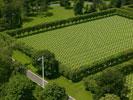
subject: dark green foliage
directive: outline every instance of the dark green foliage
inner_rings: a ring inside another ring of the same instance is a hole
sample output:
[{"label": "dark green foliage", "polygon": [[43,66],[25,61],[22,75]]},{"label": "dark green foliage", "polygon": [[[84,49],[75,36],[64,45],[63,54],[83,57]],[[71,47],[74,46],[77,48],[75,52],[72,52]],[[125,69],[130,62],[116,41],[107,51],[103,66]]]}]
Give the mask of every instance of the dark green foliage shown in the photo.
[{"label": "dark green foliage", "polygon": [[[110,69],[109,70],[103,71],[100,76],[96,77],[92,79],[91,77],[91,79],[89,78],[85,80],[85,86],[87,90],[92,91],[92,93],[96,94],[94,95],[94,99],[96,100],[100,100],[98,99],[101,98],[103,96],[105,95],[103,94],[108,94],[108,93],[117,95],[121,97],[122,98],[124,98],[123,95],[124,92],[125,94],[126,90],[125,92],[126,87],[124,85],[124,76],[121,72],[117,70],[118,71]],[[122,93],[123,92],[120,91],[125,91]]]},{"label": "dark green foliage", "polygon": [[133,0],[125,0],[125,4],[130,5],[128,4],[133,4]]},{"label": "dark green foliage", "polygon": [[18,74],[16,75],[15,75],[12,77],[11,77],[9,81],[5,86],[1,93],[4,94],[3,97],[5,100],[35,100],[34,96],[32,95],[32,91],[34,88],[34,84],[27,78],[26,77],[26,76]]},{"label": "dark green foliage", "polygon": [[65,89],[61,87],[54,83],[50,84],[48,84],[43,91],[42,90],[39,96],[39,99],[37,100],[68,100],[68,95],[66,94]]},{"label": "dark green foliage", "polygon": [[12,52],[12,48],[9,46],[11,45],[13,41],[11,37],[5,34],[2,34],[1,32],[0,37],[0,85],[6,82],[6,80],[7,82],[13,70],[13,63],[11,57]]},{"label": "dark green foliage", "polygon": [[19,6],[18,5],[14,5],[14,3],[12,2],[10,3],[5,3],[4,7],[2,11],[2,15],[5,23],[4,25],[6,29],[9,29],[18,28],[22,26],[21,11]]},{"label": "dark green foliage", "polygon": [[62,6],[66,8],[69,8],[71,4],[69,0],[60,0],[60,6]]},{"label": "dark green foliage", "polygon": [[119,8],[124,5],[126,0],[111,0],[111,4],[114,8],[115,7]]},{"label": "dark green foliage", "polygon": [[7,49],[0,49],[0,85],[5,82],[8,81],[9,78],[13,70],[13,66],[12,61],[10,57],[11,57],[10,54],[10,49],[6,48]]},{"label": "dark green foliage", "polygon": [[[38,67],[41,73],[42,67],[41,63],[42,65],[42,59],[41,59],[43,55],[44,59],[44,75],[49,78],[53,78],[58,76],[59,74],[59,67],[58,69],[59,65],[58,62],[55,58],[54,54],[47,50],[42,50],[44,51],[39,51],[34,54],[33,57],[33,64],[37,66],[38,66]],[[39,59],[41,60],[38,60]]]},{"label": "dark green foliage", "polygon": [[89,13],[96,12],[97,10],[95,9],[97,9],[95,4],[94,4],[90,6]]},{"label": "dark green foliage", "polygon": [[74,7],[74,11],[75,15],[79,15],[83,14],[84,1],[85,0],[75,0]]}]

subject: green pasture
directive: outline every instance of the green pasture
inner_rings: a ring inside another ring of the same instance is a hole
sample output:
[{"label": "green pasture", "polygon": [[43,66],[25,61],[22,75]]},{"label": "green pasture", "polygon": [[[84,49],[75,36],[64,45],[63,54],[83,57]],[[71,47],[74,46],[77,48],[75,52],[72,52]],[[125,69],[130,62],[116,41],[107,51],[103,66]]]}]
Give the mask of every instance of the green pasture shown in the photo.
[{"label": "green pasture", "polygon": [[75,25],[55,30],[42,33],[22,38],[18,39],[19,40],[36,49],[39,50],[47,49],[54,53],[57,59],[63,64],[69,67],[70,68],[77,68],[84,65],[92,63],[95,61],[105,58],[128,49],[133,47],[133,20],[118,16],[114,16],[106,18],[105,18],[80,24]]}]

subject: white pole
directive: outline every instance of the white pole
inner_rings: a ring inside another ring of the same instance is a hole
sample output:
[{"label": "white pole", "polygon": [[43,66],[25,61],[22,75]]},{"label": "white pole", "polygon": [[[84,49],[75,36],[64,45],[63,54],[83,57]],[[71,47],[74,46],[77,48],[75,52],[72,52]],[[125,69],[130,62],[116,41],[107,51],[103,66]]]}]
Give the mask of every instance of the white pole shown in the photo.
[{"label": "white pole", "polygon": [[42,75],[43,79],[42,81],[43,85],[43,89],[44,87],[44,56],[42,56]]}]

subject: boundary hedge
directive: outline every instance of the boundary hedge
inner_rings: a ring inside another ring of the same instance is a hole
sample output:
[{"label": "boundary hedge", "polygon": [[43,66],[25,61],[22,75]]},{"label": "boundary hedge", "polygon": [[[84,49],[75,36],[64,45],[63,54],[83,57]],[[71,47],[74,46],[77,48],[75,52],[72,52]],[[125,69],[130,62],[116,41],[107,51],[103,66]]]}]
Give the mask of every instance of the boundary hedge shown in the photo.
[{"label": "boundary hedge", "polygon": [[81,80],[85,77],[89,75],[94,74],[107,68],[110,67],[117,65],[123,62],[127,61],[131,59],[133,59],[133,49],[129,49],[131,50],[127,50],[123,52],[117,54],[101,60],[95,62],[89,65],[81,66],[81,67],[77,69],[72,69],[70,72],[70,69],[66,67],[63,68],[63,67],[60,68],[60,72],[61,74],[69,79],[70,79],[74,82],[80,81]]},{"label": "boundary hedge", "polygon": [[103,18],[111,16],[116,15],[116,10],[115,8],[111,8],[113,9],[104,10],[100,12],[96,12],[84,15],[74,17],[62,20],[52,22],[40,24],[41,25],[37,25],[30,27],[24,28],[13,30],[7,31],[7,35],[8,34],[14,37],[18,37],[17,38],[26,36],[39,33],[42,32],[43,32],[55,29],[64,27],[72,25],[81,23],[94,20]]},{"label": "boundary hedge", "polygon": [[33,27],[22,28],[14,30],[7,31],[6,33],[14,37],[17,37],[18,38],[27,36],[40,33],[41,32],[43,32],[56,29],[72,25],[81,23],[90,21],[99,19],[115,15],[117,15],[128,18],[133,19],[133,14],[132,12],[125,9],[112,8],[110,9],[104,10],[100,12],[96,12],[84,15],[74,17],[62,20],[52,22],[44,23],[39,25],[31,26]]}]

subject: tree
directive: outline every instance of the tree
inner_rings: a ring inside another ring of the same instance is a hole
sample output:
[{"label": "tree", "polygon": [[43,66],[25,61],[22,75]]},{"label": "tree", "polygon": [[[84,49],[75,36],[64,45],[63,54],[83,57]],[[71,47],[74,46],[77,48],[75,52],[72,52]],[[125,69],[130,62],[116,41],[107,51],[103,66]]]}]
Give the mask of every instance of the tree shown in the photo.
[{"label": "tree", "polygon": [[39,58],[42,58],[43,55],[44,59],[44,75],[49,78],[53,78],[59,75],[59,67],[58,69],[59,65],[58,62],[55,58],[55,55],[49,51],[47,50],[43,50],[45,51],[40,51],[35,53],[33,59],[33,64],[37,66],[39,66],[40,73],[42,69],[41,65],[41,61],[43,60],[40,60],[38,61]]},{"label": "tree", "polygon": [[112,94],[105,94],[105,97],[101,97],[100,100],[120,100],[120,97],[116,95]]},{"label": "tree", "polygon": [[50,83],[52,84],[49,84],[45,87],[43,91],[42,90],[39,96],[39,100],[68,100],[68,95],[66,93],[65,89],[61,87],[54,83]]},{"label": "tree", "polygon": [[0,85],[6,82],[6,80],[7,82],[13,70],[13,65],[11,57],[12,55],[12,49],[9,47],[13,42],[12,38],[4,33],[1,33],[0,36]]},{"label": "tree", "polygon": [[13,70],[13,66],[12,62],[10,58],[11,57],[10,54],[10,49],[8,48],[4,48],[6,49],[0,49],[0,85],[7,81],[8,81],[9,78]]},{"label": "tree", "polygon": [[125,4],[130,5],[128,4],[133,4],[133,0],[125,0]]},{"label": "tree", "polygon": [[90,91],[95,94],[94,98],[95,100],[99,100],[99,98],[100,98],[105,94],[111,93],[112,95],[112,93],[116,95],[120,96],[120,98],[127,98],[123,96],[125,96],[126,93],[127,95],[127,87],[124,86],[124,80],[123,76],[124,77],[122,73],[119,71],[117,71],[112,69],[108,69],[104,71],[99,76],[91,78],[92,79],[88,78],[85,81],[85,85],[86,89]]},{"label": "tree", "polygon": [[85,0],[75,0],[74,5],[74,11],[75,15],[79,15],[83,14],[84,1]]},{"label": "tree", "polygon": [[20,10],[21,6],[20,8],[18,4],[17,6],[17,4],[13,2],[8,2],[10,3],[6,3],[5,2],[4,7],[2,11],[3,18],[5,22],[5,28],[8,29],[18,28],[22,26],[21,12],[21,8]]},{"label": "tree", "polygon": [[69,8],[70,6],[70,1],[68,0],[60,0],[60,6],[62,6],[66,8]]},{"label": "tree", "polygon": [[30,12],[31,12],[30,5],[31,4],[30,0],[23,0],[23,15],[25,16],[29,16]]},{"label": "tree", "polygon": [[96,6],[97,5],[93,4],[90,6],[89,13],[96,12],[97,10],[96,11]]},{"label": "tree", "polygon": [[48,0],[38,0],[38,4],[40,7],[42,12],[43,11],[47,11],[48,10],[48,6],[50,1]]},{"label": "tree", "polygon": [[87,4],[84,9],[85,9],[85,13],[84,11],[85,14],[89,13],[89,5]]},{"label": "tree", "polygon": [[5,86],[3,90],[4,94],[3,92],[5,100],[33,100],[35,99],[33,95],[32,96],[32,91],[34,88],[34,84],[27,78],[26,77],[26,76],[19,74],[15,74],[17,75],[12,76],[9,81]]},{"label": "tree", "polygon": [[98,84],[102,87],[102,90],[106,93],[113,93],[120,96],[121,94],[121,90],[122,90],[124,86],[122,85],[124,85],[123,78],[124,77],[122,73],[119,71],[110,70],[106,70],[106,71],[102,73],[102,74],[97,80]]},{"label": "tree", "polygon": [[125,4],[125,0],[111,0],[111,6],[114,7],[120,8],[121,6]]}]

